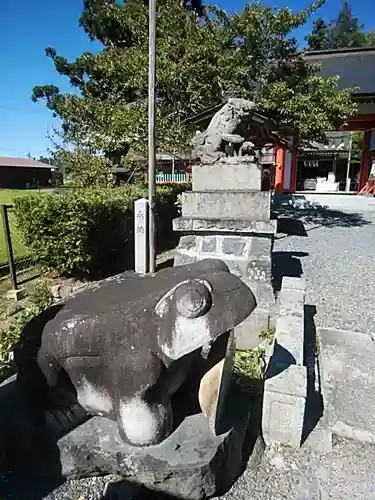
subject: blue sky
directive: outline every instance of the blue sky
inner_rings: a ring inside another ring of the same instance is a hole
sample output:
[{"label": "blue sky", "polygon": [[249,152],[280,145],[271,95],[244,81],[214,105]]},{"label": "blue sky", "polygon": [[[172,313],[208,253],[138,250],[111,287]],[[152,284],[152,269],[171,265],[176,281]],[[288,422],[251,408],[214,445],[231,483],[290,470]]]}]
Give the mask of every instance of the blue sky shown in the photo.
[{"label": "blue sky", "polygon": [[[42,84],[55,84],[63,90],[68,90],[67,81],[55,72],[53,64],[44,54],[44,49],[48,46],[56,47],[58,53],[72,60],[86,50],[93,50],[94,46],[83,31],[78,26],[78,19],[82,9],[82,0],[66,0],[62,1],[46,0],[1,0],[0,7],[1,24],[0,35],[0,65],[2,69],[0,83],[0,156],[26,156],[29,151],[34,156],[44,155],[51,144],[46,135],[51,132],[55,122],[50,112],[41,104],[32,104],[30,97],[33,85]],[[359,17],[366,30],[375,29],[375,2],[371,0],[357,0],[352,2],[354,14]],[[341,4],[341,0],[329,0],[319,13],[329,21],[336,16]],[[278,7],[287,6],[294,10],[299,9],[306,4],[300,0],[265,0],[266,4]],[[216,0],[219,7],[234,11],[242,9],[246,1],[241,0]],[[298,38],[303,39],[311,26],[306,26],[298,32]]]}]

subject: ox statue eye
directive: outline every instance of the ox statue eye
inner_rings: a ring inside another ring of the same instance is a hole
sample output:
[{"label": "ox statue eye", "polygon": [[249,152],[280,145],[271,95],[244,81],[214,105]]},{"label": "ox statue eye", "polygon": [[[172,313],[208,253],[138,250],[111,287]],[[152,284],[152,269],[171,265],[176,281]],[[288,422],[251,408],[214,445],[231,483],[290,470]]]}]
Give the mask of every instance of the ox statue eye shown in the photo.
[{"label": "ox statue eye", "polygon": [[198,281],[192,281],[182,284],[176,291],[176,308],[181,315],[188,318],[196,318],[204,315],[212,306],[212,297],[210,292],[206,285]]}]

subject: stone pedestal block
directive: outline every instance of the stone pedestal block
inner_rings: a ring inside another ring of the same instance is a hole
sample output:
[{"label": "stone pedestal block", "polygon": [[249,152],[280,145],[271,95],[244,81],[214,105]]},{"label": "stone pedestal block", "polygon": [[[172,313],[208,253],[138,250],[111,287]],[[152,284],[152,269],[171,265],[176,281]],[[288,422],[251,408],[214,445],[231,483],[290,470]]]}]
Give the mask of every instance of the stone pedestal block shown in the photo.
[{"label": "stone pedestal block", "polygon": [[339,330],[328,328],[318,328],[318,334],[320,349],[321,375],[323,386],[324,410],[328,427],[336,435],[368,443],[375,443],[375,375],[374,371],[375,357],[375,345],[373,332],[363,333],[347,330]]},{"label": "stone pedestal block", "polygon": [[262,175],[261,166],[254,163],[243,161],[237,158],[233,158],[231,162],[220,163],[205,165],[197,165],[192,167],[192,188],[194,192],[199,191],[224,191],[231,190],[235,191],[252,190],[261,190],[261,177]]},{"label": "stone pedestal block", "polygon": [[279,372],[275,374],[266,380],[264,392],[262,421],[263,437],[267,444],[278,443],[296,448],[300,447],[302,435],[307,393],[307,370],[305,366],[292,365],[288,367],[279,364],[278,368]]},{"label": "stone pedestal block", "polygon": [[235,329],[235,333],[239,348],[253,347],[259,343],[258,334],[269,327],[275,304],[275,298],[272,285],[272,267],[271,258],[274,236],[276,232],[276,221],[270,219],[271,199],[271,192],[261,191],[261,166],[255,163],[253,157],[229,156],[217,159],[214,163],[194,166],[192,173],[193,191],[182,194],[182,216],[173,221],[173,230],[185,233],[181,238],[175,256],[174,265],[178,266],[209,258],[219,259],[226,263],[232,273],[241,278],[251,289],[256,297],[257,307],[251,316]]},{"label": "stone pedestal block", "polygon": [[234,218],[251,219],[261,221],[268,221],[270,218],[270,193],[259,191],[233,191],[228,190],[224,191],[200,191],[186,192],[182,194],[182,217],[196,217],[203,216],[209,218]]},{"label": "stone pedestal block", "polygon": [[185,233],[194,232],[221,233],[245,233],[274,236],[276,234],[277,220],[253,220],[249,218],[236,219],[231,217],[213,218],[214,217],[208,218],[203,215],[198,217],[192,217],[188,216],[184,217],[179,217],[173,220],[173,227],[174,231],[187,232]]},{"label": "stone pedestal block", "polygon": [[272,271],[271,256],[273,241],[271,236],[252,235],[198,234],[200,233],[181,237],[175,257],[174,266],[181,265],[208,258],[220,259],[227,264],[231,272],[242,279],[252,290],[256,298],[258,307],[269,310],[274,302],[273,290],[271,285]]}]

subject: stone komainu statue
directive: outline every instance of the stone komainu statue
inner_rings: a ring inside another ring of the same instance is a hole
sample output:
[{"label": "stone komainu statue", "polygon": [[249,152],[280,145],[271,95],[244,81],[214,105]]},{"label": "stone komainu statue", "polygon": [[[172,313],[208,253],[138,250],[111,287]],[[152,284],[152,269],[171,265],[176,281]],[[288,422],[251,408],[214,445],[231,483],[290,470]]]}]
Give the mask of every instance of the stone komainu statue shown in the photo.
[{"label": "stone komainu statue", "polygon": [[213,117],[210,123],[205,131],[197,134],[193,140],[193,158],[200,158],[202,162],[210,163],[214,162],[222,157],[231,156],[236,153],[241,156],[251,154],[255,147],[259,148],[264,146],[267,141],[275,142],[276,137],[272,134],[271,129],[275,127],[275,123],[271,120],[257,113],[256,106],[254,102],[239,98],[231,98]]},{"label": "stone komainu statue", "polygon": [[124,441],[136,446],[145,446],[161,443],[173,431],[175,412],[172,400],[177,391],[190,379],[196,377],[198,381],[212,366],[216,366],[218,353],[215,348],[226,334],[249,315],[256,305],[253,293],[239,278],[230,273],[226,265],[218,260],[206,259],[190,265],[165,269],[152,276],[140,276],[133,273],[124,273],[101,282],[50,308],[27,325],[15,350],[15,360],[18,367],[18,383],[28,411],[35,422],[58,407],[72,408],[76,404],[90,415],[99,415],[117,421],[120,434]]}]

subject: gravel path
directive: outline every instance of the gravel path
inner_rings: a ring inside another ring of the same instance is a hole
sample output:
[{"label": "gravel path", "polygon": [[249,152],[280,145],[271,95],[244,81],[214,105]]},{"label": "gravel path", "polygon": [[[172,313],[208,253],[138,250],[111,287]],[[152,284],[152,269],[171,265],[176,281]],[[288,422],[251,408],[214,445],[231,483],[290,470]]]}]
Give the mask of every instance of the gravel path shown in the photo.
[{"label": "gravel path", "polygon": [[[315,322],[317,326],[348,329],[365,332],[371,331],[375,333],[375,315],[373,309],[375,302],[375,263],[374,258],[375,236],[375,198],[349,197],[335,195],[326,198],[330,208],[317,205],[307,206],[299,205],[281,210],[281,220],[279,224],[279,233],[274,247],[276,266],[284,275],[297,276],[303,275],[307,280],[307,303],[317,307]],[[174,257],[174,250],[158,255],[158,265]]]},{"label": "gravel path", "polygon": [[334,500],[375,500],[375,472],[373,464],[375,457],[375,445],[363,444],[345,439],[335,438],[333,449],[330,454],[318,454],[305,449],[293,450],[272,446],[267,449],[264,457],[261,466],[254,470],[249,468],[227,494],[220,498],[224,500]]},{"label": "gravel path", "polygon": [[360,211],[353,212],[354,200],[351,200],[351,207],[343,206],[341,210],[333,209],[307,209],[291,208],[283,211],[283,219],[279,222],[280,232],[274,248],[277,262],[285,274],[298,276],[300,271],[298,258],[302,266],[303,276],[307,277],[307,302],[317,307],[315,321],[318,326],[349,329],[366,332],[370,331],[375,332],[375,316],[373,312],[375,301],[375,267],[374,262],[375,222],[375,204],[373,198],[369,198],[367,205],[360,199]]}]

